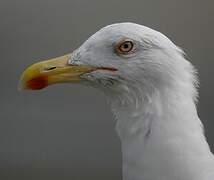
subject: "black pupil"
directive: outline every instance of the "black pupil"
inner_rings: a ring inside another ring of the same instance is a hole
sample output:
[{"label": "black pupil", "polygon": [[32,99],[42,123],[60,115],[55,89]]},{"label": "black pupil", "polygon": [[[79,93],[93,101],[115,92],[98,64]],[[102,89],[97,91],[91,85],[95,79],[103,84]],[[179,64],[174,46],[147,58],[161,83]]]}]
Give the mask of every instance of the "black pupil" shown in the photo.
[{"label": "black pupil", "polygon": [[127,43],[126,42],[123,46],[124,49],[128,49],[129,48],[129,44]]},{"label": "black pupil", "polygon": [[130,41],[124,41],[126,42],[121,43],[118,49],[120,52],[121,53],[130,53],[128,52],[132,51],[133,47],[133,43]]}]

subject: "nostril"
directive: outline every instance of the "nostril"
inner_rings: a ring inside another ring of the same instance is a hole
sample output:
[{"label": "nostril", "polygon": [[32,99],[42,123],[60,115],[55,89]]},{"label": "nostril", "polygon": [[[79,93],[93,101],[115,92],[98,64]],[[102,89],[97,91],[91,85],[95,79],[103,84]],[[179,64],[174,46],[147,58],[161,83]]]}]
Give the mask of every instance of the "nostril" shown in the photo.
[{"label": "nostril", "polygon": [[52,67],[45,67],[44,69],[45,71],[49,71],[55,69],[57,67],[54,66],[50,66]]}]

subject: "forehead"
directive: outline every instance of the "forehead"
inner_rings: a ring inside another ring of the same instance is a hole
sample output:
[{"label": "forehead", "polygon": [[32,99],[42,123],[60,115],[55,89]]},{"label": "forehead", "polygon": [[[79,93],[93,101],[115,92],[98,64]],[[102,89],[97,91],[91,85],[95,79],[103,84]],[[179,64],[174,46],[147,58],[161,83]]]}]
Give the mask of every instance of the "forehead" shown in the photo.
[{"label": "forehead", "polygon": [[141,40],[143,34],[142,29],[143,28],[139,25],[135,25],[131,23],[118,23],[120,24],[115,24],[109,25],[101,29],[93,35],[88,39],[89,42],[96,41],[97,41],[115,42],[123,38],[131,38],[131,39],[140,41],[140,38]]},{"label": "forehead", "polygon": [[84,46],[89,46],[93,45],[94,46],[111,45],[118,42],[122,39],[127,38],[132,39],[141,43],[153,45],[158,46],[165,46],[165,45],[170,43],[170,40],[165,36],[157,31],[154,30],[144,26],[132,23],[117,23],[119,24],[115,24],[109,25],[101,29],[90,37],[84,44],[86,45]]}]

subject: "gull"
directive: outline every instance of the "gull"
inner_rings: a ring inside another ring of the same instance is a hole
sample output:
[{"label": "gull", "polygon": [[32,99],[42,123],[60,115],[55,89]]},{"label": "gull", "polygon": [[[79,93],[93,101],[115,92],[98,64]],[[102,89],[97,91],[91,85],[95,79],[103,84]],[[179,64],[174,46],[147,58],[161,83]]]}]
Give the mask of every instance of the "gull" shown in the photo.
[{"label": "gull", "polygon": [[20,89],[27,89],[36,90],[44,88],[49,85],[59,83],[81,83],[87,86],[91,86],[102,91],[105,94],[115,118],[115,129],[121,141],[122,159],[122,170],[123,180],[214,180],[214,157],[211,151],[204,135],[203,125],[197,114],[197,110],[196,106],[198,97],[198,84],[197,71],[190,62],[186,60],[184,52],[165,36],[161,33],[147,27],[138,24],[126,22],[127,23],[118,23],[106,26],[93,35],[78,48],[69,54],[49,60],[42,61],[34,64],[27,68],[23,73],[20,80]]}]

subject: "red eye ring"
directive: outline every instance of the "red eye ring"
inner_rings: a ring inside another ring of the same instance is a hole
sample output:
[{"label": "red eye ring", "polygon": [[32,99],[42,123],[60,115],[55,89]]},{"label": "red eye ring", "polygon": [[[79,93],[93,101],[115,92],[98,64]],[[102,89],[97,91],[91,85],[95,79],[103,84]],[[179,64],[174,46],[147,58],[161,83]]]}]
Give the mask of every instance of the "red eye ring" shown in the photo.
[{"label": "red eye ring", "polygon": [[135,45],[133,41],[134,40],[128,39],[127,39],[120,41],[116,46],[116,52],[119,54],[128,54],[133,53],[135,49]]}]

